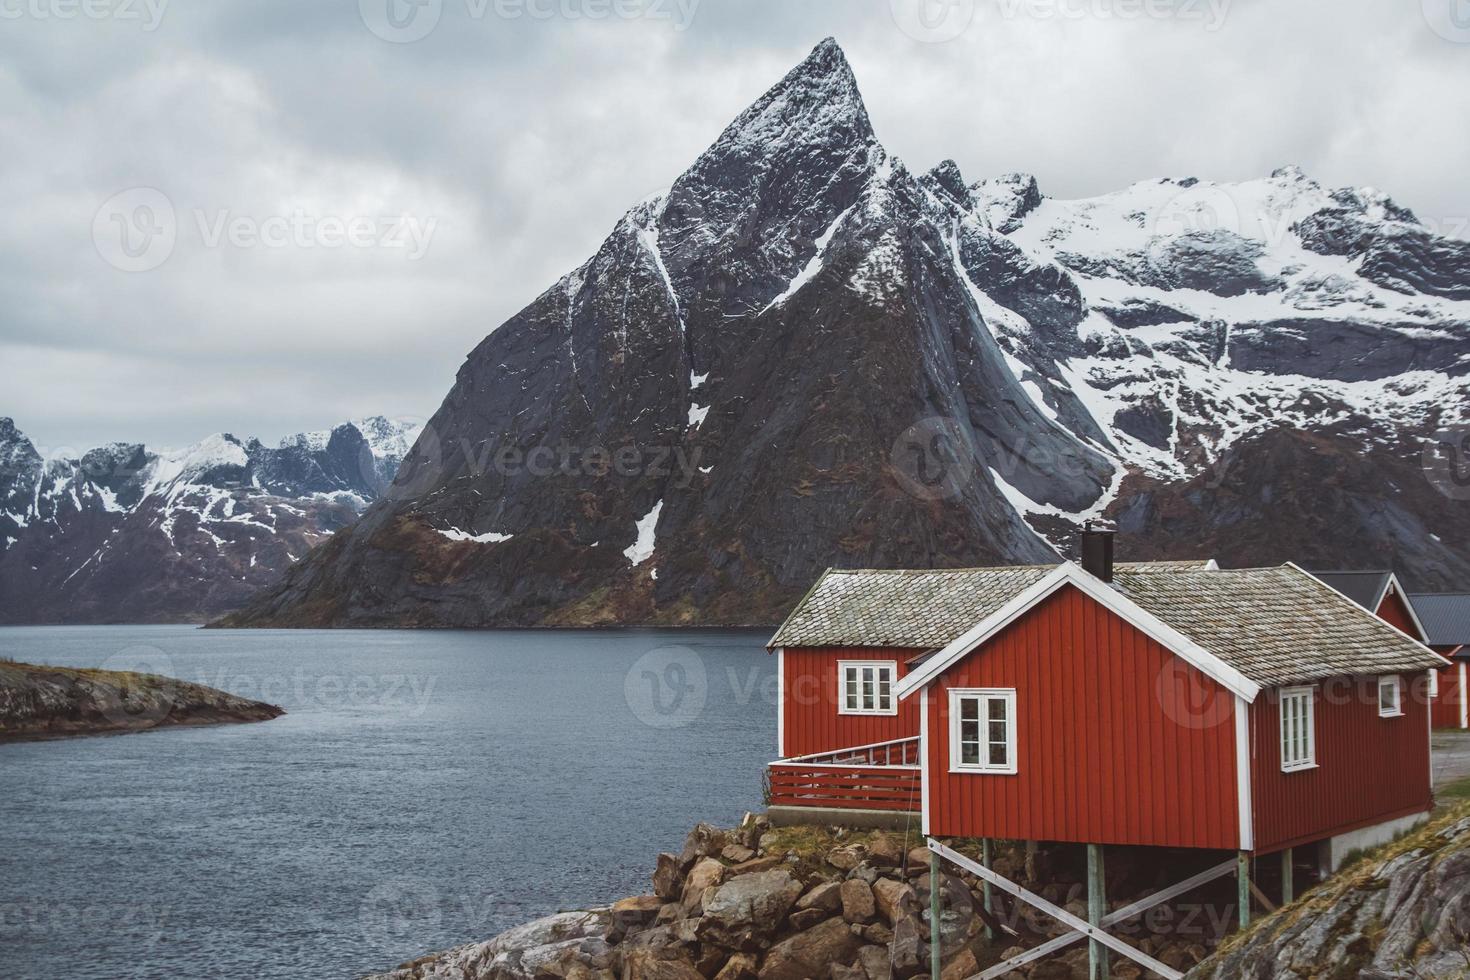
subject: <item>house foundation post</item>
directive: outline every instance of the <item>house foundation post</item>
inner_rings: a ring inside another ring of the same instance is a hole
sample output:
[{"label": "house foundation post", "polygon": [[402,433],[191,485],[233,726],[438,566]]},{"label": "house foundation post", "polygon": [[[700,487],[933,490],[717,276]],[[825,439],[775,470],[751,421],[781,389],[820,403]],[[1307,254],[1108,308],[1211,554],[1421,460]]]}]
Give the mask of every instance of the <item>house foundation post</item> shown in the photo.
[{"label": "house foundation post", "polygon": [[1250,898],[1249,855],[1244,851],[1240,851],[1237,856],[1238,914],[1239,927],[1242,931],[1250,925]]},{"label": "house foundation post", "polygon": [[[992,884],[988,881],[984,881],[982,887],[983,907],[988,916],[993,916],[994,912],[992,893]],[[992,868],[992,842],[990,838],[983,838],[982,843],[982,855],[981,864],[987,868]],[[985,927],[985,934],[987,941],[993,941],[995,937],[993,928],[988,923]]]},{"label": "house foundation post", "polygon": [[1292,848],[1287,848],[1282,853],[1282,902],[1283,906],[1291,903],[1294,899],[1294,857]]},{"label": "house foundation post", "polygon": [[[1088,922],[1093,927],[1099,927],[1106,911],[1104,852],[1100,845],[1087,844]],[[1089,939],[1089,980],[1109,980],[1109,952],[1099,941]]]},{"label": "house foundation post", "polygon": [[929,856],[930,878],[930,958],[931,962],[930,973],[931,980],[940,980],[941,968],[941,920],[940,861],[938,853],[931,851]]}]

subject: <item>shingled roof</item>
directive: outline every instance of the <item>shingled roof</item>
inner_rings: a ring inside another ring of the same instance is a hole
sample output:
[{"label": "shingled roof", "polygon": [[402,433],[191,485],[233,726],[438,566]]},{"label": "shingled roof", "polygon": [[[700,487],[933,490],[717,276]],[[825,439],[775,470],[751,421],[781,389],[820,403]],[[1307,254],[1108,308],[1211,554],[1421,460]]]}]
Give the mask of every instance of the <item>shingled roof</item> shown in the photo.
[{"label": "shingled roof", "polygon": [[[1441,658],[1311,575],[1291,565],[1256,569],[1220,570],[1206,562],[1160,562],[1116,565],[1112,589],[1257,684],[1267,687],[1346,674],[1371,674],[1423,669],[1444,663]],[[946,647],[1053,572],[1057,566],[1016,566],[1010,567],[923,571],[875,570],[828,570],[770,640],[770,647],[865,646],[929,649]]]}]

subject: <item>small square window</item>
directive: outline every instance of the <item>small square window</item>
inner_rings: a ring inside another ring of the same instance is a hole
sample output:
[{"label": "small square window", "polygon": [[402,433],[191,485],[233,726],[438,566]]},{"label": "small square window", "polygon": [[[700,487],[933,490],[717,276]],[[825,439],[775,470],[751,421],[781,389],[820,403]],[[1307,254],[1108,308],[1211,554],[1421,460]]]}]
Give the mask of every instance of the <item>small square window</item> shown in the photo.
[{"label": "small square window", "polygon": [[1396,676],[1379,677],[1378,684],[1378,713],[1380,717],[1398,717],[1403,715],[1401,696],[1400,678]]},{"label": "small square window", "polygon": [[897,713],[893,690],[897,666],[896,661],[841,661],[838,666],[841,691],[840,714],[857,715],[893,715]]}]

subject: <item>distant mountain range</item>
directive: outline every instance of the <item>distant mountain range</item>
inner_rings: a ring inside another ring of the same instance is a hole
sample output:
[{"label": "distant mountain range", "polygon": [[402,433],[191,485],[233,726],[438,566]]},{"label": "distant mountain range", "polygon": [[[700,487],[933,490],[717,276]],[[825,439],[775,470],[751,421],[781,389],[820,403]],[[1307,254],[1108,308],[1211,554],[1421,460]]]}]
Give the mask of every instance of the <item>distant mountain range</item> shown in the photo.
[{"label": "distant mountain range", "polygon": [[255,591],[277,581],[284,570],[330,534],[352,522],[388,485],[421,426],[375,417],[289,438],[277,447],[218,433],[182,451],[151,450],[140,444],[115,443],[92,450],[78,459],[44,459],[9,418],[0,418],[0,623],[202,621],[236,607]]},{"label": "distant mountain range", "polygon": [[[669,189],[632,206],[593,255],[482,341],[404,462],[393,487],[359,518],[288,569],[226,624],[312,626],[774,623],[827,566],[933,567],[1052,561],[1089,517],[1116,520],[1128,560],[1214,556],[1226,565],[1392,566],[1418,588],[1470,585],[1470,510],[1425,467],[1424,445],[1442,428],[1466,425],[1470,367],[1470,244],[1437,235],[1378,190],[1324,188],[1291,166],[1241,184],[1158,178],[1091,200],[1054,200],[1025,173],[969,182],[952,161],[915,173],[878,143],[843,52],[830,39],[738,117]],[[65,566],[69,575],[99,544],[95,533]],[[295,556],[332,523],[288,543]],[[106,547],[77,576],[103,574]],[[215,554],[215,525],[192,546]],[[155,530],[148,545],[166,554],[172,546]]]}]

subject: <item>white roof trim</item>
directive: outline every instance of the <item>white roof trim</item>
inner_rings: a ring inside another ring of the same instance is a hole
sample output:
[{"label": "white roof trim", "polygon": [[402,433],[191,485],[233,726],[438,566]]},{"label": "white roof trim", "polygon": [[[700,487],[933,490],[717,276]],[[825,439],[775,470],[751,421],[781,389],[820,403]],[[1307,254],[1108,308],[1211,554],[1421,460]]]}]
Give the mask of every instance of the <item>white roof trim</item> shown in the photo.
[{"label": "white roof trim", "polygon": [[1261,689],[1260,685],[1241,674],[1238,670],[1165,623],[1121,593],[1071,562],[1064,562],[1036,583],[1019,593],[994,613],[960,636],[899,682],[896,689],[901,700],[927,684],[1036,604],[1064,585],[1071,584],[1143,632],[1247,702],[1253,701]]},{"label": "white roof trim", "polygon": [[1394,573],[1390,572],[1388,584],[1383,595],[1379,600],[1379,608],[1389,594],[1396,594],[1400,600],[1401,604],[1407,609],[1411,620],[1417,632],[1413,638],[1423,644],[1427,639],[1427,633],[1407,592],[1402,586]]}]

